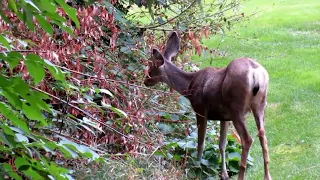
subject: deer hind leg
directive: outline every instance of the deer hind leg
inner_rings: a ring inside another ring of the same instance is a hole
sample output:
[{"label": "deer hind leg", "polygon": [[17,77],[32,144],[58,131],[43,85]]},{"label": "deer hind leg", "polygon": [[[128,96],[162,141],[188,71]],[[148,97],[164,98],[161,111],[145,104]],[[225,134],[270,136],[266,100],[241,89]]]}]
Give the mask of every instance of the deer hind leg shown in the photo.
[{"label": "deer hind leg", "polygon": [[245,173],[247,162],[248,153],[252,143],[252,138],[249,134],[247,129],[245,125],[244,114],[244,112],[242,111],[234,111],[233,115],[231,117],[235,128],[237,131],[239,135],[241,140],[242,150],[240,166],[240,169],[238,177],[239,180],[243,180],[245,177]]},{"label": "deer hind leg", "polygon": [[221,121],[220,124],[220,133],[219,148],[221,155],[222,165],[221,178],[222,180],[226,180],[229,179],[229,178],[226,167],[225,157],[226,141],[228,139],[226,139],[229,123],[229,121]]},{"label": "deer hind leg", "polygon": [[264,121],[264,112],[266,104],[265,95],[260,97],[263,97],[261,98],[257,97],[253,99],[253,101],[251,107],[256,123],[258,131],[258,135],[262,149],[264,161],[264,179],[267,180],[271,180],[271,176],[270,175],[268,166],[269,160],[268,148],[266,134],[265,136]]},{"label": "deer hind leg", "polygon": [[200,113],[202,114],[197,113],[196,118],[197,118],[198,134],[198,143],[197,150],[198,148],[198,153],[197,157],[199,161],[201,161],[202,155],[203,152],[206,133],[207,123],[206,113]]}]

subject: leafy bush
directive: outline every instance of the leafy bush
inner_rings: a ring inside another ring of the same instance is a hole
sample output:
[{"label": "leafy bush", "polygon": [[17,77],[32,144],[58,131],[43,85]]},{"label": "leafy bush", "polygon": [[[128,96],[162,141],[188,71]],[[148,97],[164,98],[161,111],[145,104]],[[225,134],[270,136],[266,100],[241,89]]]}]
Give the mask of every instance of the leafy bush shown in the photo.
[{"label": "leafy bush", "polygon": [[[87,168],[87,163],[96,160],[106,161],[107,165],[116,162],[101,156],[128,153],[128,159],[135,158],[139,161],[139,154],[148,154],[152,159],[142,166],[146,173],[140,173],[141,176],[158,177],[160,172],[146,169],[148,162],[177,163],[190,170],[185,175],[190,177],[197,176],[205,176],[201,173],[215,174],[219,157],[216,147],[217,139],[215,130],[208,136],[205,154],[206,161],[202,162],[202,172],[192,161],[196,142],[194,136],[195,126],[194,116],[191,109],[176,104],[177,94],[158,89],[151,89],[140,85],[150,47],[157,46],[161,49],[163,40],[159,38],[173,29],[181,31],[182,40],[182,49],[177,61],[178,66],[184,66],[195,52],[199,55],[212,51],[201,45],[201,37],[222,33],[244,17],[238,10],[239,5],[238,1],[215,2],[202,8],[194,1],[92,1],[73,0],[66,2],[62,0],[34,1],[30,0],[26,1],[2,0],[0,8],[0,111],[1,125],[0,140],[0,150],[3,176],[19,179],[25,178],[36,179],[72,179],[73,169]],[[230,136],[229,147],[229,166],[232,172],[233,162],[237,162],[239,146]],[[149,14],[145,14],[144,8],[138,10],[136,5],[148,8]],[[150,17],[151,21],[140,21],[140,17]],[[132,164],[132,171],[141,171]],[[234,16],[230,14],[229,10],[235,10]],[[176,133],[166,134],[176,129]],[[209,13],[212,18],[205,18]],[[171,171],[178,171],[172,167]]]},{"label": "leafy bush", "polygon": [[[70,170],[58,165],[58,160],[52,161],[53,157],[77,158],[79,157],[88,158],[92,160],[99,158],[99,155],[87,146],[74,143],[64,137],[61,133],[57,132],[55,127],[50,127],[61,117],[61,112],[56,111],[53,106],[47,103],[53,95],[44,92],[35,86],[40,84],[44,78],[52,78],[53,81],[66,91],[70,91],[74,88],[70,82],[66,81],[66,75],[58,67],[54,65],[48,60],[33,53],[38,50],[20,50],[26,48],[31,48],[35,45],[30,39],[34,40],[39,37],[32,31],[41,32],[40,27],[44,30],[41,34],[49,38],[48,34],[53,37],[52,25],[44,18],[49,17],[53,23],[73,35],[71,28],[63,25],[67,20],[57,13],[57,4],[61,6],[75,25],[79,28],[79,22],[77,18],[75,9],[71,8],[63,1],[50,1],[43,2],[21,1],[16,2],[11,0],[6,2],[2,1],[0,14],[2,18],[1,23],[2,34],[0,34],[0,56],[2,69],[0,76],[0,97],[2,102],[0,104],[1,120],[0,125],[2,130],[0,134],[1,146],[1,156],[5,161],[2,165],[3,170],[11,177],[15,179],[22,179],[22,177],[27,177],[33,179],[72,179]],[[23,35],[24,37],[35,36],[29,39],[24,40],[17,37],[16,33],[21,32],[27,28],[31,31]],[[34,25],[33,18],[37,20],[38,24]]]}]

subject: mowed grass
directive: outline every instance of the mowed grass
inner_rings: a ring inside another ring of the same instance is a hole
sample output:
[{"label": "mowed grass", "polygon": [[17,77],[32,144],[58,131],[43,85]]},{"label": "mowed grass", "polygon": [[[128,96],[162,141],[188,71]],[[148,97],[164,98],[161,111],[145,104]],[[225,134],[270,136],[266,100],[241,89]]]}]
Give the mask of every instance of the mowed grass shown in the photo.
[{"label": "mowed grass", "polygon": [[[209,57],[195,57],[194,62],[201,63],[201,67],[210,66],[225,66],[233,59],[239,57],[247,57],[254,58],[266,68],[270,76],[270,80],[266,118],[266,131],[268,139],[270,158],[270,169],[271,175],[274,180],[290,179],[320,179],[320,0],[290,0],[285,1],[267,0],[252,0],[244,4],[244,12],[252,12],[258,7],[262,10],[257,17],[253,18],[250,22],[235,29],[233,31],[239,33],[240,38],[225,37],[223,42],[220,43],[222,37],[218,36],[212,36],[210,40],[205,40],[205,44],[209,47],[218,49],[226,52],[227,56],[222,58],[213,58],[212,65]],[[251,115],[247,122],[250,133],[255,140],[251,149],[251,154],[255,160],[255,165],[247,170],[246,176],[248,180],[255,179],[263,179],[263,161],[261,149],[258,137],[256,135],[257,131],[255,123]]]}]

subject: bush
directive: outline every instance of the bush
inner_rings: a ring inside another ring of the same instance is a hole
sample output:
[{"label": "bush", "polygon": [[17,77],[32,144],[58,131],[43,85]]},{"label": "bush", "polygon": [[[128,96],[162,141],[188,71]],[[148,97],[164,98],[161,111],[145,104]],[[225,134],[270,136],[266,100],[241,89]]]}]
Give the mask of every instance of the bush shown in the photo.
[{"label": "bush", "polygon": [[[159,37],[174,29],[182,33],[182,49],[176,61],[179,66],[185,66],[195,52],[199,55],[213,51],[201,45],[201,39],[210,35],[223,33],[235,23],[243,19],[244,15],[238,11],[239,1],[214,2],[200,6],[194,1],[98,1],[87,3],[75,0],[66,2],[62,0],[36,1],[23,1],[5,0],[1,2],[0,15],[0,94],[1,130],[0,134],[2,171],[3,176],[18,179],[26,178],[35,179],[73,179],[73,169],[84,169],[85,172],[94,170],[85,166],[91,162],[93,168],[98,161],[103,168],[113,163],[119,163],[119,171],[125,170],[122,160],[118,162],[107,157],[114,154],[126,154],[123,159],[135,163],[129,163],[130,171],[137,173],[139,177],[155,177],[170,176],[171,172],[187,177],[214,175],[219,167],[219,156],[216,148],[217,138],[214,130],[208,137],[205,154],[205,160],[200,167],[194,165],[193,160],[196,142],[194,138],[195,125],[194,116],[190,108],[178,105],[177,101],[183,104],[187,103],[175,93],[167,92],[162,85],[157,90],[141,86],[140,80],[144,75],[144,65],[147,61],[149,50],[152,46],[157,46],[161,49],[163,40]],[[239,145],[229,136],[229,171],[236,172],[232,164],[238,161]],[[187,173],[174,168],[175,164],[187,169]],[[151,21],[140,21],[141,17],[149,17]],[[148,158],[142,158],[140,154],[148,154]],[[147,169],[151,163],[153,168]],[[154,162],[161,162],[160,166]],[[232,9],[235,14],[230,14]],[[146,8],[149,13],[145,14]],[[143,8],[138,9],[137,5]]]}]

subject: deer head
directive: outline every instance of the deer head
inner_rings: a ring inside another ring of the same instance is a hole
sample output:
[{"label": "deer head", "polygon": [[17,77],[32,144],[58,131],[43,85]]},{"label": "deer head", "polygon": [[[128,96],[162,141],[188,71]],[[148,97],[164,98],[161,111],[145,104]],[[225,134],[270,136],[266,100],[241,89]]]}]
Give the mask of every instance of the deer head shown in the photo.
[{"label": "deer head", "polygon": [[153,49],[151,58],[149,59],[148,66],[148,75],[144,82],[145,86],[153,86],[160,82],[163,82],[168,83],[168,77],[166,73],[165,67],[169,64],[171,64],[171,59],[178,53],[179,49],[179,38],[176,32],[173,32],[170,36],[166,43],[164,52],[163,54],[156,49]]}]

